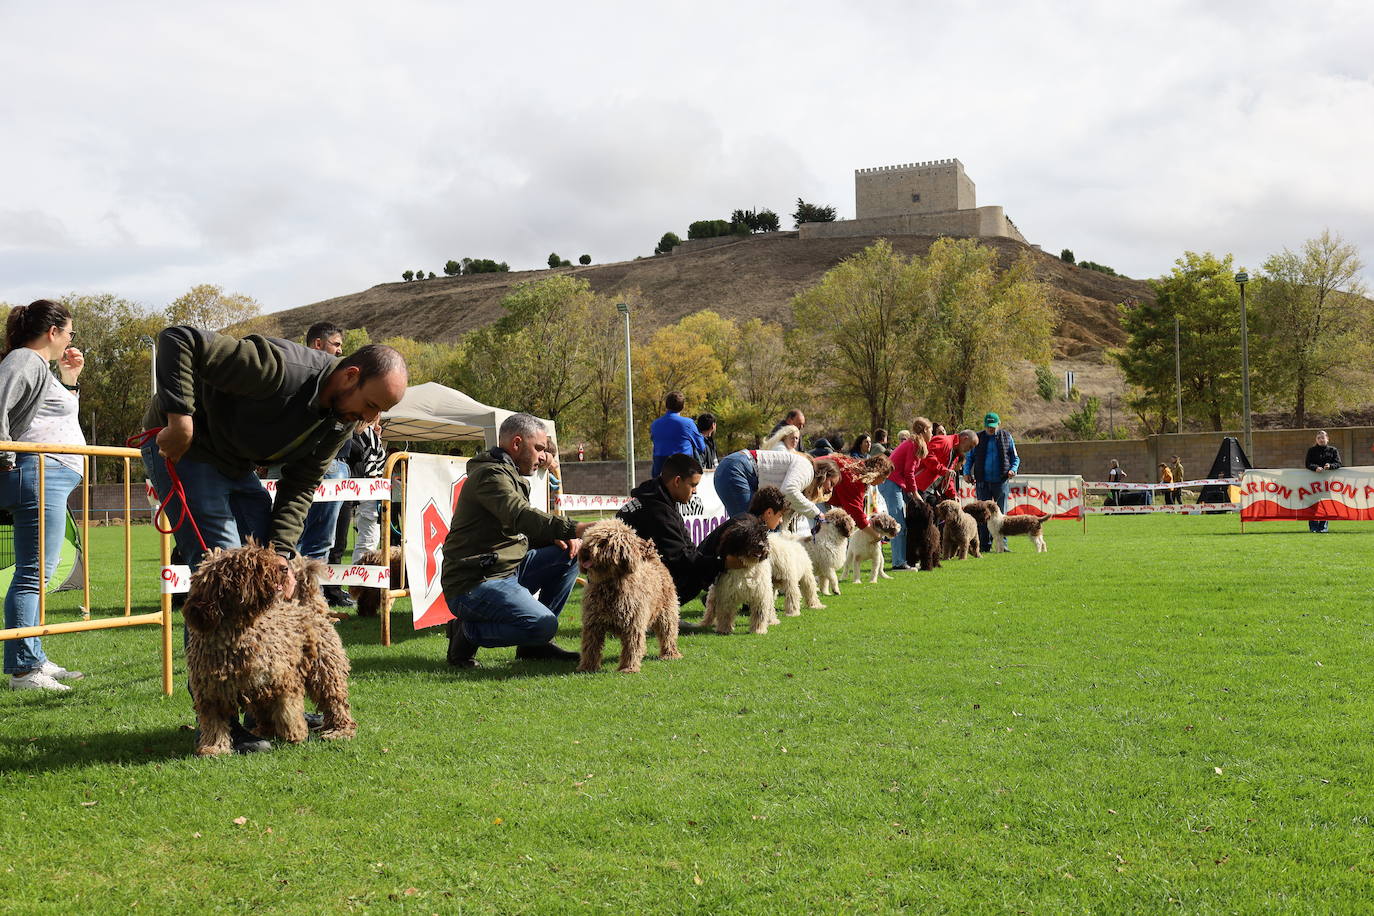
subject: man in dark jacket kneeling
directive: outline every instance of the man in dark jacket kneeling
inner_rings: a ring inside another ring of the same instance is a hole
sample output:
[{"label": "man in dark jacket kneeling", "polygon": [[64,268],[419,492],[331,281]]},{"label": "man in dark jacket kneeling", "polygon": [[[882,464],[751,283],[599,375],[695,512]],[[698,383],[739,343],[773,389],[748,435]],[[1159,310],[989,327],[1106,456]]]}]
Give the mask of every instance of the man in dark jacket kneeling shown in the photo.
[{"label": "man in dark jacket kneeling", "polygon": [[581,536],[590,523],[578,523],[540,511],[529,504],[529,484],[524,478],[533,472],[550,443],[543,422],[528,413],[516,413],[507,418],[498,429],[498,446],[467,462],[468,474],[459,495],[445,543],[441,581],[446,601],[455,618],[449,625],[448,663],[459,668],[477,668],[476,649],[517,646],[516,658],[576,661],[580,655],[553,644],[560,613],[573,588],[578,570],[576,558]]}]

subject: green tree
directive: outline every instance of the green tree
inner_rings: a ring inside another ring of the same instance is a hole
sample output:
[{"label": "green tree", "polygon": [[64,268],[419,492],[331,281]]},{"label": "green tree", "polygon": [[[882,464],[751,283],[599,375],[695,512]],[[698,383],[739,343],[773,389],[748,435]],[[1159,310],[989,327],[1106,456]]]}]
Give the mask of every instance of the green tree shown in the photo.
[{"label": "green tree", "polygon": [[435,273],[431,271],[431,272],[428,273],[428,279],[435,279],[436,277]]},{"label": "green tree", "polygon": [[1100,438],[1100,428],[1099,415],[1101,404],[1100,399],[1094,396],[1090,396],[1083,400],[1078,410],[1072,412],[1062,422],[1077,440],[1088,440]]},{"label": "green tree", "polygon": [[679,391],[684,394],[690,412],[694,414],[704,409],[711,395],[721,390],[726,381],[724,370],[709,344],[697,338],[690,329],[679,322],[658,329],[647,344],[633,346],[635,413],[638,448],[649,444],[649,426],[653,419],[662,413],[664,396],[670,391]]},{"label": "green tree", "polygon": [[1048,367],[1043,365],[1036,365],[1035,370],[1037,392],[1044,401],[1053,401],[1056,393],[1056,380],[1054,375]]},{"label": "green tree", "polygon": [[670,231],[664,233],[654,250],[654,254],[667,254],[671,252],[674,247],[681,244],[682,240],[677,234]]},{"label": "green tree", "polygon": [[451,277],[460,275],[463,271],[462,264],[455,260],[450,259],[445,263],[444,270],[444,274]]},{"label": "green tree", "polygon": [[403,280],[409,282],[414,278],[414,274],[412,270],[406,270],[401,273]]},{"label": "green tree", "polygon": [[367,345],[372,342],[368,331],[365,327],[346,330],[343,339],[343,352],[345,355],[352,354],[362,347]]},{"label": "green tree", "polygon": [[910,380],[912,367],[921,357],[912,348],[911,324],[921,305],[918,270],[894,252],[888,240],[882,239],[828,271],[817,285],[794,297],[792,308],[800,349],[820,380],[827,400],[855,410],[868,428],[887,427]]},{"label": "green tree", "polygon": [[[1174,319],[1179,318],[1182,388],[1185,414],[1204,417],[1217,432],[1237,416],[1240,407],[1239,298],[1232,255],[1219,259],[1211,253],[1184,252],[1168,276],[1150,282],[1155,301],[1131,301],[1119,306],[1123,330],[1128,334],[1127,344],[1111,354],[1134,392],[1128,401],[1150,434],[1170,429],[1175,396]],[[1252,332],[1256,321],[1251,313]]]},{"label": "green tree", "polygon": [[689,233],[688,238],[692,240],[719,237],[729,235],[735,231],[733,223],[728,220],[717,219],[713,220],[703,220],[695,221],[689,224]]},{"label": "green tree", "polygon": [[834,207],[811,204],[798,197],[796,210],[792,215],[794,222],[794,228],[799,228],[801,224],[809,222],[833,222],[836,218],[836,212]]},{"label": "green tree", "polygon": [[1285,249],[1265,260],[1253,302],[1261,343],[1261,389],[1272,397],[1292,403],[1297,427],[1305,426],[1309,409],[1335,406],[1340,395],[1360,403],[1371,393],[1369,368],[1374,352],[1374,325],[1360,274],[1365,266],[1355,246],[1345,242],[1342,237],[1327,230],[1305,242],[1300,253]]},{"label": "green tree", "polygon": [[551,253],[547,259],[547,264],[549,268],[557,268],[561,266],[563,262],[559,255],[556,253]]},{"label": "green tree", "polygon": [[590,254],[582,254],[578,260],[579,264],[583,265],[587,265],[591,264],[592,260]]},{"label": "green tree", "polygon": [[757,212],[756,225],[756,231],[763,232],[775,232],[780,230],[780,221],[777,213],[768,208]]},{"label": "green tree", "polygon": [[1060,258],[1063,261],[1071,265],[1075,263],[1075,257],[1073,251],[1070,249],[1066,248],[1061,251]]},{"label": "green tree", "polygon": [[166,309],[166,320],[169,325],[188,325],[208,330],[217,331],[259,316],[261,312],[260,304],[250,296],[240,293],[226,294],[221,286],[212,284],[198,284],[172,302]]}]

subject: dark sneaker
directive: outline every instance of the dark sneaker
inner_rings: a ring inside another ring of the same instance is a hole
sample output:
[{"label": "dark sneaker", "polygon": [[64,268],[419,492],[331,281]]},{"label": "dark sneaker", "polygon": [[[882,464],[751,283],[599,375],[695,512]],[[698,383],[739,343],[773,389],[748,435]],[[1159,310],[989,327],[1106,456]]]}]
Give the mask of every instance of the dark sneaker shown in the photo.
[{"label": "dark sneaker", "polygon": [[566,650],[559,647],[551,642],[543,644],[517,647],[516,659],[533,660],[572,661],[580,661],[580,653]]},{"label": "dark sneaker", "polygon": [[322,589],[322,593],[329,606],[333,607],[348,608],[356,607],[356,602],[346,591],[343,587],[335,585],[327,585]]},{"label": "dark sneaker", "polygon": [[322,714],[316,713],[305,713],[304,718],[309,730],[314,731],[318,731],[322,729],[324,724],[324,718]]},{"label": "dark sneaker", "polygon": [[453,620],[447,624],[447,630],[449,641],[447,652],[447,661],[450,666],[461,668],[476,668],[480,666],[475,656],[479,646],[464,636],[461,621]]},{"label": "dark sneaker", "polygon": [[272,751],[271,742],[254,734],[235,722],[231,727],[230,737],[234,753],[245,754]]}]

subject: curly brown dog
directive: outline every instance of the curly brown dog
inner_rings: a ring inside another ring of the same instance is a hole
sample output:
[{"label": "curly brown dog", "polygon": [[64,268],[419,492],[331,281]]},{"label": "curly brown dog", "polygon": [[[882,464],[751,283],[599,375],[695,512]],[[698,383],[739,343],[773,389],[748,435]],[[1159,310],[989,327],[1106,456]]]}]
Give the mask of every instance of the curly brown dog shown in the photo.
[{"label": "curly brown dog", "polygon": [[964,511],[957,500],[949,499],[939,503],[934,510],[936,517],[943,522],[942,533],[942,559],[962,559],[970,557],[977,558],[981,556],[979,547],[977,526],[973,518]]},{"label": "curly brown dog", "polygon": [[911,567],[916,567],[923,571],[930,571],[941,566],[941,551],[940,530],[936,527],[934,512],[924,498],[905,493],[905,520],[907,531],[905,563]]},{"label": "curly brown dog", "polygon": [[195,753],[204,756],[231,753],[230,724],[242,704],[256,718],[258,734],[299,744],[309,733],[304,718],[304,699],[308,695],[323,715],[322,739],[351,738],[357,729],[348,704],[349,661],[315,580],[318,561],[300,562],[292,570],[274,551],[251,544],[237,549],[211,551],[192,577],[183,613],[188,631],[186,661],[199,730]]},{"label": "curly brown dog", "polygon": [[1043,520],[1039,516],[1027,514],[1007,515],[1002,512],[995,502],[990,502],[991,510],[987,524],[992,538],[994,552],[1005,552],[1006,548],[1003,541],[1005,537],[1026,534],[1035,546],[1037,552],[1046,552],[1047,548],[1043,536]]},{"label": "curly brown dog", "polygon": [[987,525],[992,509],[996,508],[996,502],[991,500],[974,500],[963,504],[963,511],[970,515],[975,521],[975,523]]},{"label": "curly brown dog", "polygon": [[[383,589],[370,587],[349,586],[349,593],[357,603],[357,617],[374,617],[378,615],[381,606]],[[387,588],[398,588],[402,575],[403,552],[399,546],[392,546],[390,550],[390,577]],[[389,565],[383,562],[383,555],[380,548],[362,553],[357,565],[376,566]]]},{"label": "curly brown dog", "polygon": [[580,672],[600,670],[605,639],[609,634],[618,637],[622,643],[619,671],[623,673],[639,673],[645,651],[648,631],[653,629],[658,638],[661,658],[674,659],[683,657],[677,647],[679,608],[675,587],[668,570],[659,558],[652,542],[638,537],[632,528],[615,518],[594,524],[584,534],[580,555],[588,583],[582,602],[582,636]]}]

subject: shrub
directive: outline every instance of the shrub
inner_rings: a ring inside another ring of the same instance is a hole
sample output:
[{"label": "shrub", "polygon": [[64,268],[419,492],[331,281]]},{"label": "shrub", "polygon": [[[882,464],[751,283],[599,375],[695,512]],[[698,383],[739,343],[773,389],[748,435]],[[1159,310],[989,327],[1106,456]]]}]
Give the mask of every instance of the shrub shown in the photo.
[{"label": "shrub", "polygon": [[675,246],[680,245],[682,240],[676,233],[670,231],[664,233],[658,244],[654,250],[654,254],[665,254],[670,253]]},{"label": "shrub", "polygon": [[1056,378],[1050,369],[1045,366],[1037,366],[1035,372],[1037,391],[1040,397],[1046,401],[1053,401],[1056,393]]},{"label": "shrub", "polygon": [[1060,258],[1063,261],[1069,264],[1075,264],[1075,256],[1071,249],[1066,248],[1061,251]]},{"label": "shrub", "polygon": [[592,260],[591,256],[588,254],[582,254],[578,260],[579,264],[584,265],[589,265]]}]

